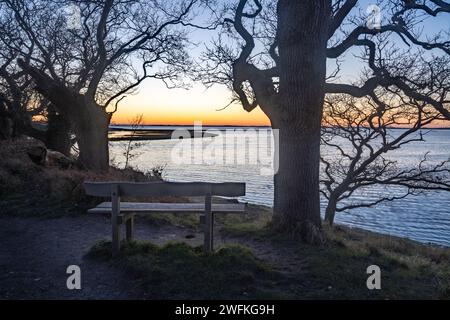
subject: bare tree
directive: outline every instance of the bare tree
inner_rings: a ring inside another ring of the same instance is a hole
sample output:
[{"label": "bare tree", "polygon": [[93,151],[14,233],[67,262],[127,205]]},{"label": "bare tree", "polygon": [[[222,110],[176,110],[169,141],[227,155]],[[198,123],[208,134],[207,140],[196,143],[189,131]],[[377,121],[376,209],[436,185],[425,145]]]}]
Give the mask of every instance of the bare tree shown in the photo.
[{"label": "bare tree", "polygon": [[[19,67],[16,59],[20,56],[29,63],[33,56],[35,49],[32,43],[27,43],[21,40],[27,37],[15,24],[13,14],[7,11],[5,3],[0,2],[0,42],[1,46],[0,53],[0,94],[4,103],[4,111],[5,117],[9,118],[12,124],[11,136],[15,136],[23,134],[42,140],[46,145],[50,149],[58,151],[66,155],[70,155],[70,149],[72,144],[70,130],[70,125],[67,120],[59,114],[54,106],[34,89],[33,81],[31,77]],[[33,117],[46,118],[48,125],[46,129],[37,129],[34,125]],[[15,47],[20,44],[21,48],[21,53]]]},{"label": "bare tree", "polygon": [[135,149],[140,147],[142,145],[140,142],[136,142],[135,139],[137,135],[140,126],[142,125],[143,121],[143,114],[138,114],[140,115],[135,116],[131,122],[131,131],[129,136],[129,140],[127,141],[124,149],[124,153],[125,161],[124,167],[126,170],[129,166],[130,161],[140,155],[136,153],[135,154]]},{"label": "bare tree", "polygon": [[[16,43],[15,50],[23,55],[24,48],[32,45],[36,50],[30,59],[19,59],[18,63],[35,82],[36,90],[52,103],[60,114],[70,121],[75,134],[79,150],[79,161],[88,169],[105,170],[109,167],[108,129],[111,117],[126,93],[132,92],[147,78],[161,79],[169,85],[175,84],[181,73],[188,67],[189,59],[184,49],[186,42],[186,33],[182,27],[190,23],[192,9],[199,0],[178,0],[168,1],[144,0],[106,0],[98,1],[76,0],[53,0],[49,1],[35,0],[2,0],[8,13],[13,14],[15,27],[27,36]],[[67,8],[77,8],[78,23],[67,22],[73,17]]]},{"label": "bare tree", "polygon": [[[449,15],[450,3],[439,0],[411,1],[394,0],[377,2],[383,15],[380,25],[367,23],[372,13],[366,13],[366,8],[360,8],[358,0],[320,0],[308,1],[286,0],[271,1],[259,0],[238,0],[236,5],[229,8],[232,17],[226,19],[222,35],[208,48],[205,57],[208,61],[202,73],[207,84],[218,83],[228,84],[235,93],[234,99],[241,102],[245,110],[249,112],[258,107],[268,116],[274,129],[279,129],[280,143],[279,170],[274,179],[275,188],[274,223],[283,230],[299,230],[305,240],[313,240],[321,227],[319,189],[320,137],[324,98],[326,94],[341,93],[357,97],[370,96],[378,88],[396,88],[418,101],[426,102],[444,115],[448,115],[448,97],[440,97],[434,90],[432,82],[426,87],[408,74],[404,65],[397,69],[391,60],[385,60],[385,53],[418,57],[423,59],[409,59],[411,70],[418,74],[423,61],[429,62],[438,57],[447,56],[450,50],[449,34],[444,30],[435,34],[421,34],[422,27],[433,20],[426,18],[438,15]],[[342,61],[348,60],[349,50],[358,55],[357,63],[365,65],[359,70],[365,77],[363,83],[345,82],[341,70]],[[336,64],[338,68],[329,67]]]},{"label": "bare tree", "polygon": [[[324,110],[322,142],[323,147],[321,160],[323,164],[322,187],[321,192],[328,201],[325,213],[325,219],[329,224],[333,224],[336,212],[341,212],[363,207],[371,207],[387,201],[397,200],[420,193],[425,190],[443,190],[450,191],[450,158],[438,163],[427,161],[428,152],[414,164],[402,165],[389,156],[407,144],[423,142],[426,126],[441,118],[440,114],[431,106],[410,99],[404,100],[396,94],[384,91],[378,94],[383,97],[383,102],[378,99],[374,100],[370,98],[358,99],[342,95],[329,97]],[[376,195],[367,191],[377,185],[382,187],[383,191]],[[362,201],[362,193],[367,195]]]},{"label": "bare tree", "polygon": [[[44,132],[39,132],[32,127],[30,123],[31,117],[42,112],[42,105],[32,88],[32,82],[30,77],[19,68],[16,62],[17,54],[8,46],[13,42],[11,35],[17,35],[10,22],[11,17],[3,14],[0,17],[0,42],[1,46],[0,55],[0,98],[2,102],[2,107],[3,117],[9,119],[10,123],[10,135],[13,136],[23,133],[36,137],[42,137]],[[33,52],[33,48],[24,48],[24,58],[29,60]],[[34,105],[35,109],[33,106],[27,107],[31,101],[37,101]],[[4,8],[0,2],[0,11]]]}]

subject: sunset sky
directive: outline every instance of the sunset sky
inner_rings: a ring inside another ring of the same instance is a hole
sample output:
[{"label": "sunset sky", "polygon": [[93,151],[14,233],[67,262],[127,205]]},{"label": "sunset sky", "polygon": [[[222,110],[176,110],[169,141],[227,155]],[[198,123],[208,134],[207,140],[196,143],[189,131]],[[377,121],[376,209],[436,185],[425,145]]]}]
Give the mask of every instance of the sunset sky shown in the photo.
[{"label": "sunset sky", "polygon": [[141,86],[138,94],[129,96],[121,103],[119,108],[111,121],[116,124],[122,124],[129,123],[136,115],[143,114],[145,124],[160,125],[191,125],[196,121],[200,121],[205,125],[268,125],[270,124],[267,118],[259,108],[250,113],[246,112],[239,104],[232,105],[221,111],[216,111],[227,105],[230,101],[231,93],[227,88],[219,86],[215,86],[207,90],[203,85],[199,84],[190,89],[167,89],[162,82],[154,80],[150,80]]},{"label": "sunset sky", "polygon": [[[140,86],[137,93],[128,96],[121,102],[118,111],[113,115],[112,124],[124,124],[129,123],[138,115],[143,114],[144,124],[153,125],[191,125],[196,121],[200,121],[205,125],[270,125],[269,120],[259,108],[249,113],[243,110],[242,106],[237,103],[219,111],[229,103],[232,95],[230,91],[224,86],[216,85],[211,88],[207,89],[200,83],[193,83],[191,89],[167,89],[161,81],[149,79]],[[345,55],[339,81],[350,82],[357,80],[362,66],[354,56],[358,51],[351,49]],[[191,35],[191,39],[197,44],[188,50],[193,58],[197,58],[205,47],[217,35],[213,32],[200,30],[194,30]],[[428,20],[424,32],[434,33],[441,29],[450,30],[450,21],[439,16]],[[334,61],[329,61],[329,74],[334,70],[335,65]],[[372,3],[364,0],[360,2],[363,6]]]}]

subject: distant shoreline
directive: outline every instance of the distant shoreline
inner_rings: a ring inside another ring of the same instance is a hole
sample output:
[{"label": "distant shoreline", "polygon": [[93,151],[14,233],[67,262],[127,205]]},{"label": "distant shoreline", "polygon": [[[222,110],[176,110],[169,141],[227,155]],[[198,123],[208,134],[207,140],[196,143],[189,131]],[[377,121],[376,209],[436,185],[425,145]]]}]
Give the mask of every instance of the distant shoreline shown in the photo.
[{"label": "distant shoreline", "polygon": [[[131,125],[111,125],[109,129],[109,140],[114,142],[117,141],[143,141],[164,140],[168,140],[172,139],[172,135],[175,130],[185,130],[189,132],[192,138],[197,138],[214,137],[218,135],[208,132],[208,130],[215,128],[221,128],[225,129],[236,128],[271,128],[268,126],[202,126],[201,135],[196,136],[193,132],[197,132],[194,128],[194,126],[174,125],[144,125],[133,129]],[[435,128],[425,128],[422,130],[450,130],[450,128],[442,127]],[[404,130],[407,128],[388,128],[394,130]]]},{"label": "distant shoreline", "polygon": [[[193,125],[141,125],[135,129],[131,129],[132,125],[131,124],[115,125],[110,125],[110,131],[129,131],[133,130],[137,131],[158,130],[173,130],[171,129],[163,129],[166,128],[177,128],[193,130],[196,127]],[[222,125],[217,125],[219,126],[211,125],[202,125],[201,128],[211,129],[212,128],[272,128],[269,126],[244,126]],[[151,129],[153,128],[159,128],[157,129]]]},{"label": "distant shoreline", "polygon": [[[160,130],[138,129],[134,130],[126,129],[109,129],[109,141],[115,142],[116,141],[130,141],[128,140],[137,141],[141,141],[164,140],[168,140],[172,139],[172,135],[174,131],[170,129],[164,130]],[[190,134],[191,138],[199,138],[214,137],[218,135],[209,133],[202,129],[201,135],[195,135],[193,130],[187,130]]]},{"label": "distant shoreline", "polygon": [[[202,125],[201,128],[261,128],[271,128],[271,126],[246,125]],[[151,131],[154,129],[148,129],[146,128],[157,127],[165,128],[163,127],[172,128],[189,128],[189,130],[195,126],[193,125],[155,125],[141,125],[140,128],[134,129],[137,131]],[[131,129],[125,127],[133,126],[130,124],[114,124],[110,126],[110,131],[131,131]],[[450,130],[450,127],[425,127],[420,130]],[[398,130],[402,130],[409,129],[406,127],[390,127],[387,129]],[[166,130],[166,129],[155,129],[158,130]],[[167,129],[168,130],[172,129]]]}]

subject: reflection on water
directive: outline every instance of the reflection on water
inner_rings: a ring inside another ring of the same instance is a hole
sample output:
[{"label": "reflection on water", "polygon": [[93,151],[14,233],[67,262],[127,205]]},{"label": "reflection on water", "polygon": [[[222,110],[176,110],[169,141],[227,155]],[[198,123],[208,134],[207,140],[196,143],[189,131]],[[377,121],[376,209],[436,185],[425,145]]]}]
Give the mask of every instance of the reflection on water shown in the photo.
[{"label": "reflection on water", "polygon": [[[379,205],[374,208],[362,208],[353,210],[347,213],[337,213],[336,222],[359,227],[374,231],[395,235],[408,237],[419,241],[435,243],[450,246],[450,192],[429,192],[425,194]],[[164,179],[174,181],[204,181],[213,182],[234,181],[247,183],[247,195],[239,200],[247,202],[271,206],[273,202],[273,185],[272,176],[262,175],[258,164],[249,165],[205,164],[176,164],[171,162],[171,150],[180,142],[168,140],[158,140],[154,141],[145,141],[139,149],[140,156],[134,159],[132,165],[137,168],[145,171],[157,166],[166,165]],[[400,166],[406,167],[417,162],[426,152],[430,150],[430,160],[438,162],[450,158],[450,130],[431,130],[425,137],[426,142],[407,145],[393,152],[389,158],[398,161]],[[111,142],[111,155],[116,164],[120,164],[123,160],[121,142]],[[375,186],[356,197],[366,198],[372,194],[383,192],[382,186]],[[211,143],[213,138],[209,137],[203,139],[205,144]],[[391,187],[390,191],[392,195],[401,191]],[[237,148],[244,148],[243,144],[239,146],[239,139]],[[323,199],[322,209],[326,203]],[[330,150],[321,150],[325,153]]]}]

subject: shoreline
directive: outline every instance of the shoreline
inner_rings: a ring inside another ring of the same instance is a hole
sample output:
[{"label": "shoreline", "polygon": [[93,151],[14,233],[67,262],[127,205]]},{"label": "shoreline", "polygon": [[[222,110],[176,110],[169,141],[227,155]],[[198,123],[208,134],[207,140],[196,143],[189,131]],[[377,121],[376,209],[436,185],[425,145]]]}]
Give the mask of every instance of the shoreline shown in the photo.
[{"label": "shoreline", "polygon": [[[198,130],[194,130],[192,126],[174,126],[170,125],[164,126],[147,126],[150,127],[159,127],[156,129],[148,128],[144,126],[136,129],[126,128],[126,124],[122,126],[110,126],[109,133],[109,140],[113,142],[122,141],[142,141],[165,140],[170,140],[174,131],[179,130],[188,131],[192,138],[200,138],[215,137],[218,135],[207,132],[212,128],[222,128],[225,130],[232,128],[271,128],[266,126],[202,126],[201,136],[195,135],[194,133],[198,134]],[[450,131],[450,128],[440,127],[438,128],[423,128],[426,130]],[[406,128],[389,128],[393,130],[403,130]],[[162,128],[167,126],[167,129]]]},{"label": "shoreline", "polygon": [[[172,139],[172,135],[175,130],[170,129],[164,130],[157,130],[139,129],[135,130],[123,129],[110,129],[109,134],[109,140],[114,142],[119,141],[143,141],[164,140],[168,140]],[[202,130],[201,136],[194,134],[194,130],[187,130],[191,136],[191,139],[197,138],[201,138],[214,137],[218,135],[212,134],[207,132],[207,130]]]},{"label": "shoreline", "polygon": [[[150,124],[152,125],[141,125],[134,131],[140,131],[163,130],[174,130],[172,129],[164,129],[167,128],[188,129],[192,129],[196,126],[192,125],[194,124],[178,125]],[[232,128],[271,128],[271,125],[202,125],[198,127],[209,129],[214,128],[225,128],[223,129]],[[114,124],[110,126],[110,131],[131,131],[132,124]],[[450,130],[450,126],[448,127],[423,127],[422,131],[423,130]],[[408,129],[408,127],[388,127],[388,129],[401,130]],[[151,129],[153,128],[159,128],[157,129]]]},{"label": "shoreline", "polygon": [[[405,236],[397,235],[389,233],[385,233],[368,229],[362,227],[344,223],[340,222],[335,222],[332,228],[341,228],[360,233],[366,233],[378,237],[387,238],[398,241],[404,241],[411,242],[417,245],[445,249],[450,249],[450,245],[447,245],[434,242],[427,242],[418,240]],[[251,215],[262,210],[266,215],[271,216],[273,212],[273,206],[270,206],[262,204],[251,203],[247,203],[247,207]],[[235,203],[235,200],[232,199],[222,198],[219,197],[216,201],[220,198],[220,202],[229,203]],[[322,220],[322,228],[326,229],[329,228],[325,221]]]}]

